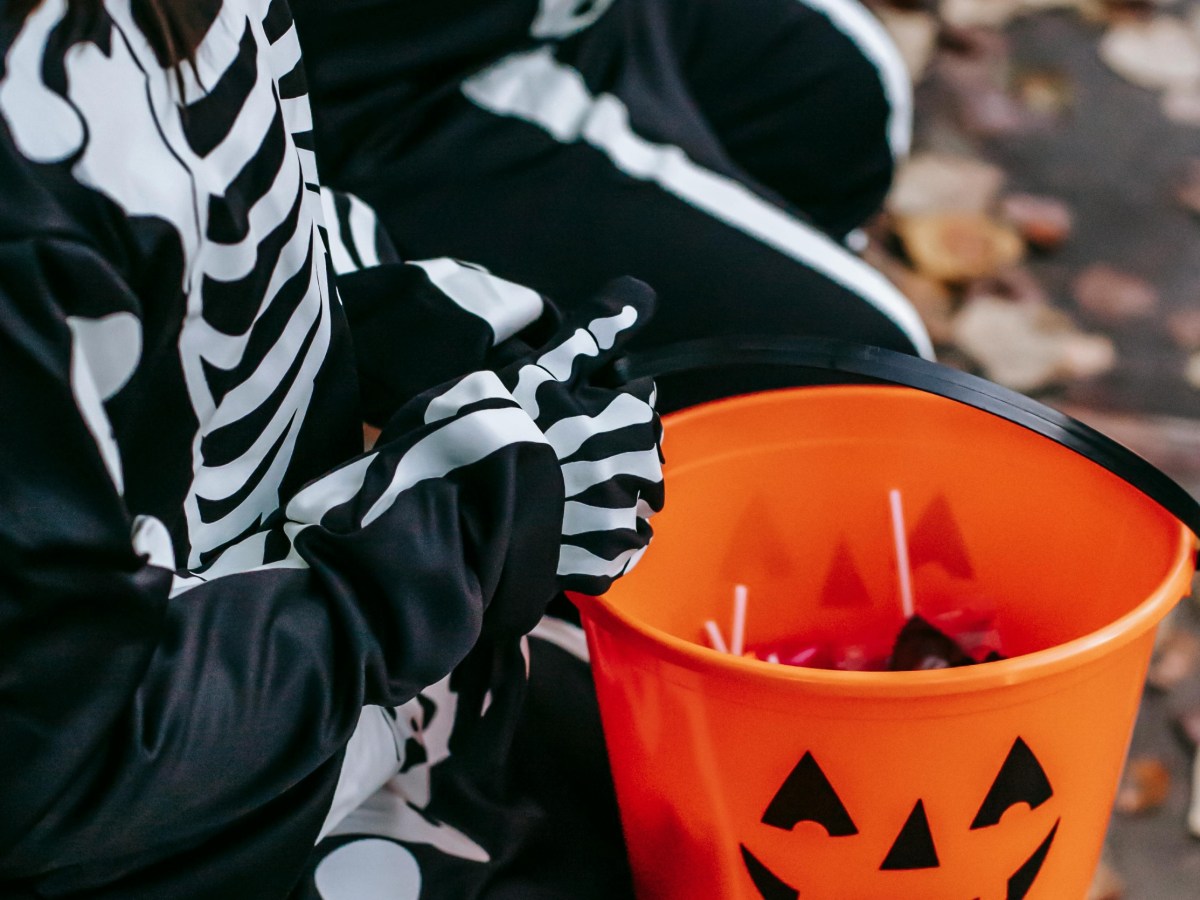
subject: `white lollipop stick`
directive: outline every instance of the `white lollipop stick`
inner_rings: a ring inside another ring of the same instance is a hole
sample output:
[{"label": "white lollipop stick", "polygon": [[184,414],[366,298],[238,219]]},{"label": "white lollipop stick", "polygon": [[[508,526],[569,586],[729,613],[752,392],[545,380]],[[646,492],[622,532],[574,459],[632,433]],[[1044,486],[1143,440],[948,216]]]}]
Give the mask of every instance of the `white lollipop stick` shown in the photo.
[{"label": "white lollipop stick", "polygon": [[722,653],[728,653],[729,651],[719,628],[716,622],[712,620],[705,620],[705,626],[712,648]]},{"label": "white lollipop stick", "polygon": [[889,492],[892,526],[898,570],[902,609],[906,619],[911,618],[915,612],[906,534],[902,504],[901,492],[897,489],[893,489]]},{"label": "white lollipop stick", "polygon": [[730,652],[736,656],[742,656],[744,651],[745,628],[747,608],[748,590],[745,585],[736,585],[734,589],[734,610],[731,635]]}]

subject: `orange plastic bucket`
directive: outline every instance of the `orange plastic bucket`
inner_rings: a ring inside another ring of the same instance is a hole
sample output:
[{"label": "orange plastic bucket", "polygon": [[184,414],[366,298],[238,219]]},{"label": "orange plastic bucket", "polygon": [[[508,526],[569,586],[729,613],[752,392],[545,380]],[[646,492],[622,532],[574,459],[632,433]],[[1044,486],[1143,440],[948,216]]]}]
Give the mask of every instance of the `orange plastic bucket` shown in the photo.
[{"label": "orange plastic bucket", "polygon": [[[1013,406],[1007,417],[923,389],[860,383],[777,390],[709,403],[665,418],[667,501],[645,559],[602,598],[574,597],[581,609],[638,897],[791,900],[1081,900],[1096,866],[1133,725],[1157,624],[1191,587],[1197,539],[1172,511],[1093,459],[1125,450],[1030,401],[954,373],[951,381]],[[993,600],[1009,660],[962,668],[914,672],[848,672],[782,666],[721,654],[703,645],[703,620],[729,621],[733,585],[749,586],[748,642],[842,633],[902,621],[888,509],[889,490],[904,492],[916,606],[956,590],[978,591]],[[1075,449],[1013,420],[1032,411],[1073,435]],[[948,369],[913,361],[940,379]]]}]

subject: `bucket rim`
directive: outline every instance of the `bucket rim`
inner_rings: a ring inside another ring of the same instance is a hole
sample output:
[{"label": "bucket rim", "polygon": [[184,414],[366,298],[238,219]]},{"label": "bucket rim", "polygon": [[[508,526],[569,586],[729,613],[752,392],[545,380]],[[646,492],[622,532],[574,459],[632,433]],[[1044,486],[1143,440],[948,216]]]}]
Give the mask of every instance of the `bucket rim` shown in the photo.
[{"label": "bucket rim", "polygon": [[687,340],[625,355],[612,364],[617,381],[693,374],[703,371],[734,371],[743,366],[768,366],[790,374],[791,386],[749,392],[735,391],[668,414],[676,417],[727,400],[744,400],[757,394],[822,386],[854,385],[903,387],[941,397],[1009,421],[1065,447],[1121,478],[1164,508],[1200,538],[1200,501],[1166,474],[1127,447],[1066,414],[1017,391],[938,362],[880,347],[829,337],[778,334],[772,335],[733,335]]},{"label": "bucket rim", "polygon": [[604,597],[568,592],[567,596],[579,610],[584,624],[592,623],[620,637],[653,647],[661,661],[695,671],[714,672],[732,679],[763,678],[803,685],[823,694],[860,695],[867,686],[876,697],[911,697],[955,694],[1024,683],[1069,664],[1073,669],[1117,651],[1159,624],[1168,613],[1189,592],[1195,568],[1197,538],[1186,525],[1176,520],[1177,540],[1169,571],[1150,595],[1128,612],[1101,628],[1052,647],[998,661],[950,669],[889,672],[857,672],[792,666],[732,656],[637,621]]}]

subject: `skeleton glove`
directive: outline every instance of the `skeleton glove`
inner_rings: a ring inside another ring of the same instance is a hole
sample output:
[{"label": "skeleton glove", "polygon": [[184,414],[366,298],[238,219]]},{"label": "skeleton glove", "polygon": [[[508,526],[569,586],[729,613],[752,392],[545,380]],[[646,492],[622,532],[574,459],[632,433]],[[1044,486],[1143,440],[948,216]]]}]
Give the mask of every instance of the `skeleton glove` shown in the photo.
[{"label": "skeleton glove", "polygon": [[651,539],[650,517],[663,507],[661,423],[655,409],[655,386],[648,378],[613,387],[604,385],[603,370],[618,357],[624,344],[650,318],[655,295],[644,283],[628,278],[611,282],[583,306],[573,310],[566,324],[541,352],[501,371],[501,380],[546,437],[561,465],[566,497],[558,571],[561,588],[600,595],[638,560]]}]

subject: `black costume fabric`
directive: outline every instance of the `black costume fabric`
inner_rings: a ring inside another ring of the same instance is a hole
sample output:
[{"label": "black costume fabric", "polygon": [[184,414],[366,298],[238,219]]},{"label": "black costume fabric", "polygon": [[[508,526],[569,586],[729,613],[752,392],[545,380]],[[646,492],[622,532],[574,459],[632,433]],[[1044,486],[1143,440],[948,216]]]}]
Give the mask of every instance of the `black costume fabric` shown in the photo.
[{"label": "black costume fabric", "polygon": [[[931,356],[929,338],[907,299],[845,246],[844,238],[876,209],[909,145],[912,91],[899,56],[877,20],[856,0],[483,0],[412,5],[373,0],[293,0],[313,90],[315,133],[327,180],[373,206],[386,232],[406,260],[453,257],[478,261],[500,276],[549,292],[569,308],[613,275],[631,273],[654,285],[660,300],[653,322],[630,341],[635,349],[724,334],[824,334]],[[530,683],[514,732],[461,732],[433,753],[434,765],[418,762],[325,837],[313,862],[306,899],[339,900],[433,896],[435,870],[456,898],[610,900],[632,896],[581,633],[563,605],[530,636]],[[413,815],[422,810],[444,825],[455,821],[456,798],[486,792],[511,831],[511,840],[487,844],[421,830]],[[760,389],[777,383],[778,371],[739,371],[660,381],[659,409],[672,410],[725,390]],[[381,307],[351,318],[359,346],[387,345],[393,308]],[[498,759],[508,759],[503,790],[494,777]],[[412,719],[426,723],[434,696]],[[439,695],[453,709],[459,694]],[[430,358],[430,370],[454,361]]]},{"label": "black costume fabric", "polygon": [[[660,300],[654,320],[634,341],[635,348],[730,333],[828,335],[931,356],[929,338],[911,305],[887,280],[847,249],[841,240],[876,210],[911,139],[911,90],[903,64],[879,22],[856,0],[500,0],[399,7],[385,0],[295,1],[313,87],[315,131],[330,184],[358,195],[375,208],[402,256],[410,259],[444,255],[477,261],[503,277],[537,288],[569,305],[617,274],[631,274],[653,284]],[[663,408],[678,406],[664,385]]]},{"label": "black costume fabric", "polygon": [[[369,363],[380,439],[364,454],[354,348],[337,287],[374,309],[382,290],[402,309],[413,283],[436,295],[420,272],[389,258],[377,259],[395,280],[334,283],[299,45],[285,0],[216,3],[193,66],[164,70],[124,2],[104,2],[93,15],[68,0],[46,0],[21,19],[4,9],[0,24],[0,409],[0,805],[0,896],[133,899],[283,897],[296,889],[347,776],[363,723],[389,721],[391,766],[414,765],[423,745],[393,746],[401,711],[433,708],[422,693],[451,685],[460,713],[442,707],[440,727],[482,722],[500,734],[512,730],[525,688],[525,635],[560,588],[599,590],[633,564],[649,539],[648,518],[662,502],[651,385],[602,390],[590,378],[647,318],[653,296],[634,280],[610,284],[576,320],[559,321],[541,296],[526,291],[521,316],[464,319],[462,363],[492,364],[444,383],[412,371],[401,341]],[[483,795],[462,793],[457,811],[488,842],[507,847],[514,820]],[[466,897],[454,884],[431,881],[425,897]]]}]

